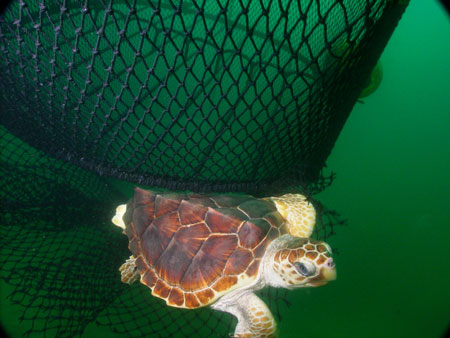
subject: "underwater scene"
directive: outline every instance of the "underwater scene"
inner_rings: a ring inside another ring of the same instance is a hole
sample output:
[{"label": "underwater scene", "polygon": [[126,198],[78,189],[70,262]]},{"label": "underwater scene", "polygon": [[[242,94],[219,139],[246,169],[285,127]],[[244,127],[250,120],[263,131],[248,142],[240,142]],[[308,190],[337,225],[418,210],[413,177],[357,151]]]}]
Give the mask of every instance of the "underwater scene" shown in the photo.
[{"label": "underwater scene", "polygon": [[[275,134],[260,116],[244,115],[250,104],[237,107],[228,99],[253,90],[247,88],[224,94],[210,82],[211,96],[201,104],[209,107],[225,96],[225,118],[212,108],[223,125],[218,133],[210,136],[204,124],[196,131],[190,129],[204,119],[193,98],[192,118],[179,114],[177,124],[161,118],[161,125],[174,129],[185,144],[199,144],[190,154],[169,139],[171,135],[147,126],[145,105],[168,112],[191,99],[189,91],[177,90],[179,101],[170,96],[170,78],[165,84],[158,101],[143,95],[142,104],[130,105],[144,116],[141,121],[128,111],[126,93],[140,90],[117,84],[124,76],[140,78],[141,74],[124,75],[130,67],[145,67],[136,60],[130,65],[122,63],[110,91],[99,86],[105,102],[92,101],[93,109],[115,103],[100,129],[101,114],[71,119],[69,114],[54,122],[36,117],[9,124],[6,113],[0,120],[0,214],[0,316],[1,326],[6,337],[271,337],[288,338],[367,337],[436,338],[449,336],[450,318],[450,16],[438,0],[411,0],[378,60],[376,55],[368,81],[360,78],[354,86],[363,88],[348,116],[340,113],[342,125],[327,127],[327,134],[337,135],[323,143],[318,140],[323,134],[308,130],[302,132],[318,135],[308,151],[323,147],[330,150],[311,158],[311,164],[325,164],[322,186],[311,192],[316,210],[304,195],[268,196],[253,186],[247,195],[238,193],[253,176],[264,182],[264,165],[275,173],[286,159],[284,150],[303,155],[304,143],[288,144],[296,136]],[[65,108],[83,113],[84,105],[98,92],[67,84],[61,95],[43,90],[42,107],[53,113],[59,96],[64,97]],[[280,96],[280,105],[294,97],[300,100],[302,86],[318,76],[314,71],[301,80],[292,80],[293,89],[287,93],[262,90],[257,105],[272,107],[266,96]],[[55,141],[50,138],[33,148],[33,136],[20,135],[20,128],[32,128],[37,123],[65,141],[62,152],[47,151]],[[326,110],[341,100],[320,98],[320,93],[336,94],[332,87],[314,88],[309,102]],[[286,104],[286,115],[267,115],[267,119],[286,128],[299,122],[288,114],[300,106]],[[186,161],[187,168],[169,189],[164,189],[172,166]],[[17,67],[1,61],[1,81],[28,66],[24,57]],[[202,180],[212,179],[217,171],[223,174],[210,189],[197,194],[179,191],[194,190]],[[155,156],[144,145],[144,139],[172,145]],[[344,59],[354,51],[338,39],[331,52]],[[263,274],[273,287],[244,289]],[[52,85],[59,78],[56,61],[47,68]],[[94,69],[99,66],[93,60],[87,72],[90,84],[97,81]],[[73,126],[85,124],[93,134],[76,135]],[[102,153],[102,162],[91,165],[88,160],[99,155],[98,149],[115,150]],[[281,81],[273,70],[262,81],[271,84]],[[146,169],[150,174],[139,179],[130,168]],[[348,80],[338,64],[332,64],[337,78]],[[263,147],[253,145],[265,135],[274,136]],[[238,176],[246,178],[235,190],[230,182]],[[34,115],[26,99],[16,105]],[[151,221],[155,225],[151,236],[142,228]],[[101,135],[124,141],[119,143],[102,141]],[[299,181],[287,171],[285,184]],[[162,160],[161,168],[151,168],[151,160]],[[20,12],[21,20],[28,20],[26,5]],[[240,121],[229,129],[225,127],[233,118]],[[192,252],[201,250],[203,256],[194,260]],[[69,98],[74,89],[82,93],[80,97]],[[248,134],[240,134],[244,123],[248,123]],[[313,165],[309,177],[320,177]],[[146,139],[144,133],[150,129],[155,138]],[[78,150],[86,153],[86,157],[75,159]],[[204,149],[217,151],[217,155],[205,155]],[[152,169],[162,171],[162,177],[153,176]],[[238,135],[227,144],[227,133]],[[10,46],[2,43],[0,49],[4,54]],[[129,120],[114,115],[125,111]],[[84,78],[76,72],[63,76]],[[159,100],[168,99],[167,111]],[[181,275],[176,269],[182,266],[187,272]],[[235,83],[231,76],[220,81]],[[344,89],[355,95],[351,84]],[[214,145],[202,147],[204,139]],[[9,31],[1,28],[0,39]],[[143,1],[128,1],[140,7]],[[112,28],[105,23],[102,32]],[[232,115],[232,109],[245,113]],[[42,14],[45,6],[35,8]],[[184,78],[181,82],[201,80]],[[39,68],[32,60],[29,67]],[[243,225],[233,224],[239,218]],[[278,155],[276,145],[283,148]],[[111,165],[120,162],[119,169]]]}]

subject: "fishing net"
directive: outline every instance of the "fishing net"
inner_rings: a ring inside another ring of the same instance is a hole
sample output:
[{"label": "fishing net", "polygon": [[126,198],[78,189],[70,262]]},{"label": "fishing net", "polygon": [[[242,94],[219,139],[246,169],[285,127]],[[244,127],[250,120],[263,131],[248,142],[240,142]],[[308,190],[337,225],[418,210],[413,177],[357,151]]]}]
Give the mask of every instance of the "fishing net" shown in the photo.
[{"label": "fishing net", "polygon": [[[115,207],[128,199],[125,182],[175,190],[190,190],[202,192],[242,192],[265,196],[292,190],[315,194],[332,182],[321,173],[327,158],[349,114],[408,2],[391,0],[207,1],[80,1],[18,1],[12,2],[0,16],[0,112],[1,279],[14,288],[8,300],[23,307],[22,319],[27,336],[81,336],[89,324],[107,327],[123,336],[184,336],[224,337],[234,330],[235,319],[225,313],[204,309],[186,311],[167,307],[138,283],[132,286],[121,284],[117,269],[129,255],[126,238],[110,221]],[[324,239],[333,233],[333,226],[340,223],[335,214],[317,203],[320,221],[315,238]],[[269,289],[262,296],[277,314],[284,298],[282,291]]]}]

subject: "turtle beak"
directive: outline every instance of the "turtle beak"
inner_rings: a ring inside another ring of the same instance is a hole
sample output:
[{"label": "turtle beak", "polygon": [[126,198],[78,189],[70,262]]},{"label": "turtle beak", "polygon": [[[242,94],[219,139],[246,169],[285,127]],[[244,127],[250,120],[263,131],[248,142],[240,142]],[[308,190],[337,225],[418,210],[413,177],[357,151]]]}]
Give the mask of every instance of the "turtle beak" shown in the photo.
[{"label": "turtle beak", "polygon": [[321,269],[321,274],[325,282],[331,281],[336,279],[336,270],[333,266],[333,268],[329,268],[325,267]]},{"label": "turtle beak", "polygon": [[321,275],[322,276],[322,280],[327,281],[325,282],[331,281],[336,279],[336,271],[334,262],[332,258],[329,258],[325,263],[321,270],[320,276]]},{"label": "turtle beak", "polygon": [[312,286],[321,286],[326,284],[330,281],[332,281],[336,279],[336,271],[334,263],[332,258],[329,258],[325,264],[322,267],[319,274],[309,283]]}]

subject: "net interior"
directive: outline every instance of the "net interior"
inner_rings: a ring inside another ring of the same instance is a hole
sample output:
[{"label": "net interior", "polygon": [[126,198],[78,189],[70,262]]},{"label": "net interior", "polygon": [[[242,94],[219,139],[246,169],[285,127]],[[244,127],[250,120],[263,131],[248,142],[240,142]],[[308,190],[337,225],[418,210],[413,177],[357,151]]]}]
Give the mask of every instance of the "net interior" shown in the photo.
[{"label": "net interior", "polygon": [[[0,145],[1,223],[0,252],[1,279],[14,288],[8,300],[23,307],[22,319],[28,336],[81,336],[89,324],[104,326],[125,336],[184,336],[224,337],[234,330],[235,320],[229,315],[207,309],[185,311],[166,307],[163,302],[152,297],[143,285],[121,285],[117,269],[129,255],[126,239],[110,222],[115,207],[129,198],[118,189],[115,179],[176,190],[243,192],[264,195],[294,190],[316,193],[331,182],[320,175],[326,159],[351,109],[406,5],[405,1],[384,0],[214,1],[29,1],[20,0],[12,2],[0,17]],[[333,226],[342,222],[317,202],[320,222],[314,237],[325,239],[334,232]],[[282,312],[283,291],[269,289],[263,296],[274,313]]]},{"label": "net interior", "polygon": [[15,134],[50,154],[96,172],[153,186],[206,191],[240,191],[255,192],[270,191],[316,180],[346,119],[386,42],[403,7],[393,0],[277,1],[264,0],[242,1],[81,1],[19,1],[12,3],[1,18],[0,27],[2,123]]}]

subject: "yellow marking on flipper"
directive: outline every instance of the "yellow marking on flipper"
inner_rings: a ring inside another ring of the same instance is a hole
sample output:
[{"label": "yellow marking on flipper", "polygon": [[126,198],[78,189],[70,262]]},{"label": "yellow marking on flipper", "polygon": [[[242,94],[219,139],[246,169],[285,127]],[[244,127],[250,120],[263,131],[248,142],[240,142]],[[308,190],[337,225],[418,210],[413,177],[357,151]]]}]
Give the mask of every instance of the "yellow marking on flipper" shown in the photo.
[{"label": "yellow marking on flipper", "polygon": [[289,232],[292,236],[306,238],[310,237],[314,229],[316,217],[316,212],[314,206],[306,198],[306,197],[300,194],[286,194],[279,197],[272,197],[270,198],[274,203],[278,211],[286,221],[287,227]]},{"label": "yellow marking on flipper", "polygon": [[267,337],[276,337],[276,324],[274,319],[270,311],[264,302],[259,299],[255,297],[249,300],[253,305],[248,314],[249,314],[251,320],[250,323],[250,329],[253,335],[252,337],[264,338]]}]

